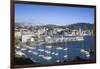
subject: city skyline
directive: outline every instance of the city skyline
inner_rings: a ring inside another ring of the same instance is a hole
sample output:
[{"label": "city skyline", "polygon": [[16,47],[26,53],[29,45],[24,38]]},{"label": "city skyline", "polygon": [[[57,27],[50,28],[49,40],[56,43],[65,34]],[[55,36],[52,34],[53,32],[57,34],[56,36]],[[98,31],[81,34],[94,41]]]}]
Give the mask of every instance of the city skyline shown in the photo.
[{"label": "city skyline", "polygon": [[64,25],[76,23],[81,23],[79,22],[84,23],[92,23],[93,25],[94,21],[94,8],[87,8],[77,7],[73,7],[57,6],[52,6],[42,5],[38,5],[22,4],[15,4],[15,22],[20,23],[29,23],[36,24],[38,23],[40,25],[49,24]]}]

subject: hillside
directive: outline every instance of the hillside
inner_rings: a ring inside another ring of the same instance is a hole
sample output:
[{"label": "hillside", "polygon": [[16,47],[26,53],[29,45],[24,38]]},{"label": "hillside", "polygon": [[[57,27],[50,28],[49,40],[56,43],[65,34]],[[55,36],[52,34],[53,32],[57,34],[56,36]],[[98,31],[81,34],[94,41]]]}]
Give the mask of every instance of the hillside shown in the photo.
[{"label": "hillside", "polygon": [[86,29],[91,30],[93,29],[93,24],[87,23],[75,23],[77,24],[73,24],[66,26],[70,29],[77,29],[81,28],[83,30],[88,30]]}]

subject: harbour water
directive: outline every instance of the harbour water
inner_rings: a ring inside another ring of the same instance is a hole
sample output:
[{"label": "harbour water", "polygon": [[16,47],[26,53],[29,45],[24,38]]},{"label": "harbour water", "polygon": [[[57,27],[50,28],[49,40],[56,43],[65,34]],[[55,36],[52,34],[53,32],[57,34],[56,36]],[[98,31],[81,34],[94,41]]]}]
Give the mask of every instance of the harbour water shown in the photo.
[{"label": "harbour water", "polygon": [[55,44],[47,45],[38,45],[29,47],[25,47],[21,46],[20,48],[16,48],[17,51],[20,51],[24,53],[26,55],[24,55],[25,57],[30,59],[37,64],[54,64],[58,62],[64,62],[65,60],[68,61],[72,61],[78,59],[76,58],[83,59],[89,61],[93,61],[94,59],[94,55],[89,52],[94,51],[94,40],[93,36],[84,36],[84,41],[76,42],[68,42]]}]

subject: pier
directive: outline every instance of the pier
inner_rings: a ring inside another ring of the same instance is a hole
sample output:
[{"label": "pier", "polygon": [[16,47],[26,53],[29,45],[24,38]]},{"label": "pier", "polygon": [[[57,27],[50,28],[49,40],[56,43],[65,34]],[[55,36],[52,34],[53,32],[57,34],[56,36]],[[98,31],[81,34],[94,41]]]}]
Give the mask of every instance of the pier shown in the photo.
[{"label": "pier", "polygon": [[36,40],[36,38],[31,41],[31,45],[44,45],[55,44],[67,42],[79,42],[84,41],[84,37],[82,36],[74,36],[68,37],[70,36],[66,37],[61,36],[63,37],[53,37],[47,36],[49,37],[41,38],[37,38]]}]

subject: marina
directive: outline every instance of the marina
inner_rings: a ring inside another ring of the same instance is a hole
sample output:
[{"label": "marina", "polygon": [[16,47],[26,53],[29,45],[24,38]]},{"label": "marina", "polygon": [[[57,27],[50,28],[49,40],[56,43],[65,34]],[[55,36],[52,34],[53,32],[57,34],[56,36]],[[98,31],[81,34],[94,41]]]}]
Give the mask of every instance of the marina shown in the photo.
[{"label": "marina", "polygon": [[92,61],[94,57],[93,58],[93,54],[90,53],[89,49],[93,50],[93,44],[89,43],[87,47],[87,44],[90,40],[91,42],[91,37],[84,37],[85,41],[86,40],[88,41],[76,42],[68,42],[59,44],[55,44],[47,45],[46,46],[42,45],[38,46],[40,45],[36,46],[24,46],[16,47],[16,50],[21,52],[25,54],[26,55],[22,55],[26,57],[24,58],[28,58],[30,59],[37,64],[52,64],[60,62],[69,61],[73,61],[77,59],[77,58],[81,58],[79,59],[82,60]]}]

